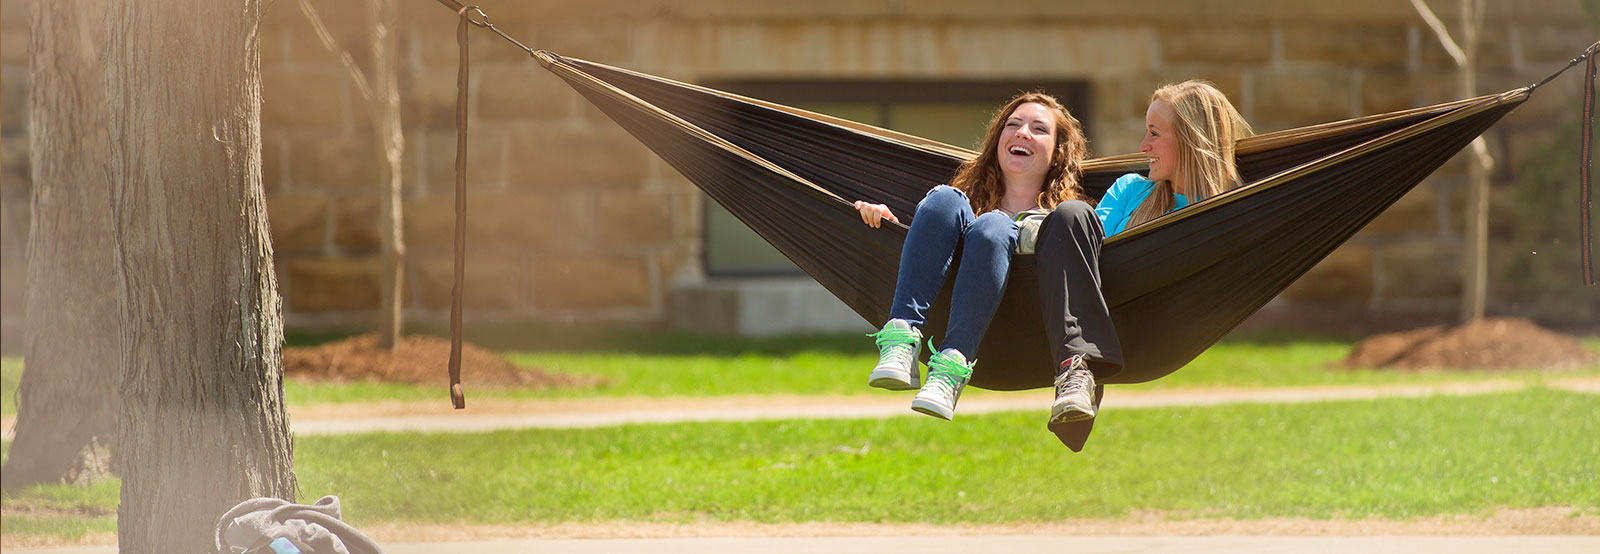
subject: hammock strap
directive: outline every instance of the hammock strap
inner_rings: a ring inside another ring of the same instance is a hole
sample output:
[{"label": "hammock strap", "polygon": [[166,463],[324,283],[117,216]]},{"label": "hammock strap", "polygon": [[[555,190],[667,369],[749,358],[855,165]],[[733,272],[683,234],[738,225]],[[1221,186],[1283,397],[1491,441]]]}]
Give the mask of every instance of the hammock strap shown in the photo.
[{"label": "hammock strap", "polygon": [[1582,267],[1584,282],[1588,287],[1595,284],[1593,270],[1591,205],[1592,197],[1592,147],[1595,100],[1596,54],[1600,47],[1600,42],[1596,42],[1583,54],[1588,60],[1583,84],[1582,129],[1580,136],[1579,168],[1580,182],[1580,243]]},{"label": "hammock strap", "polygon": [[1579,158],[1580,195],[1579,212],[1579,242],[1583,281],[1586,286],[1594,286],[1593,267],[1591,209],[1592,191],[1591,180],[1593,120],[1595,97],[1596,55],[1600,53],[1600,41],[1597,41],[1563,67],[1539,82],[1528,87],[1530,91],[1548,83],[1578,64],[1587,60],[1582,97],[1582,115]]},{"label": "hammock strap", "polygon": [[462,349],[462,319],[466,209],[466,174],[468,115],[467,111],[469,63],[467,29],[471,19],[468,13],[478,8],[462,6],[458,11],[460,19],[457,31],[457,40],[459,47],[456,118],[457,128],[457,145],[455,169],[456,185],[455,195],[456,205],[454,232],[454,281],[450,316],[451,334],[451,347],[449,360],[450,395],[454,409],[465,409],[465,400],[461,385],[460,372]]},{"label": "hammock strap", "polygon": [[[535,55],[535,51],[531,48],[500,30],[490,21],[487,15],[477,6],[465,6],[454,0],[436,0],[441,4],[463,16],[469,23],[482,28],[487,28],[527,53],[531,56]],[[470,18],[470,13],[476,13],[480,19]]]}]

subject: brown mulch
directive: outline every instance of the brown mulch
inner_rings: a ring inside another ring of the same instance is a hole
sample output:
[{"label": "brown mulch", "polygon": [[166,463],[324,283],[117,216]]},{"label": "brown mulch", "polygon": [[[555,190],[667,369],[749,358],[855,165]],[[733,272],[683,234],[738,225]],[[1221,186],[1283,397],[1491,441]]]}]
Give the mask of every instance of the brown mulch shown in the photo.
[{"label": "brown mulch", "polygon": [[1346,368],[1378,368],[1408,370],[1463,369],[1479,370],[1528,369],[1557,370],[1591,366],[1600,362],[1600,355],[1573,337],[1544,329],[1524,318],[1484,318],[1469,324],[1450,326],[1438,325],[1407,331],[1375,335],[1359,342],[1339,365]]},{"label": "brown mulch", "polygon": [[[448,363],[451,346],[448,339],[418,335],[402,337],[392,351],[378,348],[376,334],[366,334],[313,347],[285,348],[283,353],[285,373],[290,378],[326,381],[370,381],[444,386],[448,384]],[[462,382],[464,386],[549,388],[558,387],[585,387],[599,384],[599,378],[548,373],[534,368],[522,368],[487,350],[469,343],[463,343],[461,363]]]}]

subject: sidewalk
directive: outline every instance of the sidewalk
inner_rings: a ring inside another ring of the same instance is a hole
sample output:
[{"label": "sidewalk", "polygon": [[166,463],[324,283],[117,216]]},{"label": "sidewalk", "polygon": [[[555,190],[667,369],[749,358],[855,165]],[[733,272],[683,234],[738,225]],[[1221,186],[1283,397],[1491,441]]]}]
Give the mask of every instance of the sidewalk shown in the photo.
[{"label": "sidewalk", "polygon": [[[1194,536],[1115,536],[1009,535],[1001,536],[745,538],[586,539],[537,539],[383,545],[387,554],[474,554],[538,552],[544,554],[611,554],[615,553],[692,554],[723,552],[774,554],[836,553],[841,554],[918,554],[1071,552],[1079,554],[1163,553],[1180,554],[1276,554],[1285,553],[1308,554],[1412,554],[1420,552],[1446,552],[1454,554],[1555,554],[1600,552],[1600,537],[1542,536],[1431,537],[1406,536],[1386,537]],[[77,547],[52,549],[5,549],[12,554],[116,554],[116,547]]]}]

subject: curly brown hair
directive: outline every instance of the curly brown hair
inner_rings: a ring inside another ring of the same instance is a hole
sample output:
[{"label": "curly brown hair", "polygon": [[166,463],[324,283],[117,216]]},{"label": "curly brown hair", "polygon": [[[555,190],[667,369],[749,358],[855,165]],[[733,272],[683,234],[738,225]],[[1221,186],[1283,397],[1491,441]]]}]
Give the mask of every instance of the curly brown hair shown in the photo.
[{"label": "curly brown hair", "polygon": [[1050,110],[1055,120],[1055,147],[1051,155],[1051,164],[1037,202],[1045,209],[1053,209],[1063,201],[1088,199],[1079,182],[1082,164],[1087,152],[1087,143],[1080,122],[1053,96],[1039,92],[1029,92],[1015,97],[997,110],[988,126],[986,137],[977,157],[961,164],[950,184],[968,195],[975,213],[985,213],[999,208],[1004,193],[1002,176],[997,153],[1001,134],[1008,117],[1023,103],[1038,103]]}]

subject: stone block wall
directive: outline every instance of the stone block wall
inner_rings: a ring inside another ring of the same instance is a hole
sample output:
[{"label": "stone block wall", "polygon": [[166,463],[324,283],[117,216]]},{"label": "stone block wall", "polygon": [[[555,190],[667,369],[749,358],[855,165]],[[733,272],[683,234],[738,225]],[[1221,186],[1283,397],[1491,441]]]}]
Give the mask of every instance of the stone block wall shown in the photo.
[{"label": "stone block wall", "polygon": [[[497,27],[533,47],[685,81],[788,78],[1084,80],[1092,92],[1090,143],[1097,156],[1136,151],[1148,94],[1157,84],[1189,78],[1209,78],[1231,97],[1258,131],[1269,131],[1456,99],[1455,68],[1433,34],[1404,0],[1224,0],[1152,2],[1021,0],[1000,11],[989,3],[960,0],[521,0],[483,3]],[[669,292],[674,285],[702,282],[699,196],[695,188],[524,53],[482,29],[472,29],[467,318],[479,322],[523,321],[663,325],[670,321]],[[322,45],[295,1],[268,3],[262,27],[264,178],[289,324],[298,327],[367,325],[374,321],[379,277],[378,192],[381,158],[365,101],[337,56]],[[444,322],[448,313],[451,276],[456,70],[455,17],[435,1],[401,0],[395,26],[406,152],[403,164],[405,236],[409,249],[405,303],[409,321]],[[1283,295],[1286,300],[1448,308],[1458,301],[1464,166],[1458,159],[1446,166]],[[1578,0],[1492,0],[1480,52],[1479,91],[1497,91],[1536,82],[1596,39]],[[4,79],[3,212],[4,312],[9,343],[20,318],[28,216],[26,0],[0,0],[4,13],[0,66]],[[1557,122],[1577,111],[1577,77],[1554,83],[1487,133],[1496,161],[1495,249],[1505,247],[1505,193],[1520,158],[1544,146]],[[338,43],[352,50],[355,64],[370,73],[376,61],[365,50],[373,25],[361,2],[313,1]],[[1456,22],[1455,2],[1430,1],[1446,22]]]}]

